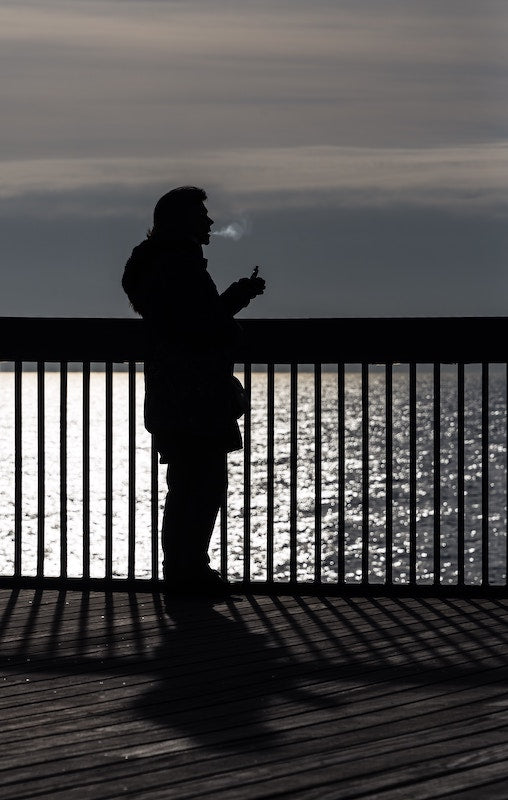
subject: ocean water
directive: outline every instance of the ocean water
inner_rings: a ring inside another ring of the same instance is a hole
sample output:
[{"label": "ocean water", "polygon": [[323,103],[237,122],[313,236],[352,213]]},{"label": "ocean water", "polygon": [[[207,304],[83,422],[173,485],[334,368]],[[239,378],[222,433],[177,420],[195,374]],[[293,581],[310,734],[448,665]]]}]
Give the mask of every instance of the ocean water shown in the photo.
[{"label": "ocean water", "polygon": [[[506,580],[506,504],[507,496],[506,457],[507,425],[505,372],[491,367],[489,386],[489,580],[496,585]],[[476,367],[465,367],[465,449],[464,454],[465,582],[481,582],[482,478],[481,449],[481,377]],[[457,439],[457,371],[448,366],[441,371],[441,580],[446,583],[457,581],[458,458]],[[361,374],[352,368],[346,370],[345,417],[345,551],[346,581],[355,582],[361,579],[362,541],[362,463]],[[297,579],[310,582],[314,574],[314,497],[315,475],[314,446],[314,376],[302,370],[298,380],[297,532]],[[409,576],[409,381],[407,365],[393,368],[393,568],[395,581],[406,582]],[[433,380],[431,371],[419,366],[417,380],[417,580],[425,582],[433,580]],[[372,368],[369,381],[369,580],[377,583],[385,579],[385,374]],[[321,568],[324,581],[337,580],[338,544],[338,481],[337,374],[331,369],[322,375],[322,549]],[[253,579],[266,579],[267,459],[267,377],[262,371],[252,374],[251,523],[250,571]],[[290,375],[286,372],[275,373],[275,474],[274,567],[277,580],[289,579],[290,431]],[[60,555],[60,378],[58,372],[45,373],[45,575],[58,575]],[[90,526],[91,576],[102,577],[105,570],[105,373],[98,371],[91,373],[90,450]],[[113,378],[113,573],[118,576],[127,575],[128,483],[128,374],[115,371]],[[70,372],[68,377],[67,478],[68,572],[73,577],[82,575],[82,375]],[[24,574],[35,574],[37,554],[37,374],[28,371],[23,374],[22,561]],[[0,575],[12,575],[14,560],[14,374],[3,371],[0,375]],[[143,375],[136,375],[136,576],[150,576],[151,504],[151,441],[143,426]],[[228,525],[228,574],[232,579],[242,577],[244,554],[243,529],[243,451],[229,456]],[[165,467],[159,466],[159,517],[165,497]],[[211,546],[212,564],[219,566],[219,524]]]}]

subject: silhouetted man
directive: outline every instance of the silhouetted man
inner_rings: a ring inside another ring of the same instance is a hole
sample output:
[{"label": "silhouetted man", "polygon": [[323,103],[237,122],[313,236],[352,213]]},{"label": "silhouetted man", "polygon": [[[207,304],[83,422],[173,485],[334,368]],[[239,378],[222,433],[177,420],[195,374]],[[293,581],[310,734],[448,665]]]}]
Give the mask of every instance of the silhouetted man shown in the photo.
[{"label": "silhouetted man", "polygon": [[208,548],[219,508],[225,496],[227,484],[226,453],[242,447],[237,419],[244,411],[242,388],[233,376],[233,352],[242,333],[233,316],[266,288],[264,280],[258,277],[244,278],[233,284],[220,296],[207,270],[207,261],[203,258],[202,245],[209,244],[212,223],[205,206],[206,193],[197,187],[181,187],[163,195],[155,206],[153,228],[146,240],[136,247],[126,265],[122,284],[134,309],[147,322],[150,352],[145,364],[145,426],[153,434],[162,462],[168,464],[168,488],[162,528],[162,544],[164,555],[164,577],[169,589],[185,590],[198,585],[203,591],[220,592],[227,590],[227,582],[209,567]]}]

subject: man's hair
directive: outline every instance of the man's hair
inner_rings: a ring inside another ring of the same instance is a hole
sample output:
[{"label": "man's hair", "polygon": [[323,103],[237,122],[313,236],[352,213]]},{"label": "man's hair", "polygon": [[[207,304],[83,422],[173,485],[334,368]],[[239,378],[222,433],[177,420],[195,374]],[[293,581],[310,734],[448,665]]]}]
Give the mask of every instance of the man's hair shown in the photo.
[{"label": "man's hair", "polygon": [[193,186],[183,186],[174,189],[162,196],[155,205],[153,217],[154,230],[180,223],[188,218],[197,208],[202,203],[207,200],[207,194],[203,189]]}]

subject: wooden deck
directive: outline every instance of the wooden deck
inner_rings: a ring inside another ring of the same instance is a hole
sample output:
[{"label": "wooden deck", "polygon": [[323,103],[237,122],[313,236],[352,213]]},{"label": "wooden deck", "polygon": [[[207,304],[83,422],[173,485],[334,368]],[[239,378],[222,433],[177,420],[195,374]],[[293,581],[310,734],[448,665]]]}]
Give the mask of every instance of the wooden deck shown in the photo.
[{"label": "wooden deck", "polygon": [[79,800],[130,797],[139,800],[218,798],[225,800],[278,797],[296,800],[459,798],[508,798],[508,599],[321,598],[244,596],[212,605],[205,602],[174,600],[166,614],[158,594],[94,593],[2,589],[1,596],[1,712],[0,795],[5,800],[60,798]]}]

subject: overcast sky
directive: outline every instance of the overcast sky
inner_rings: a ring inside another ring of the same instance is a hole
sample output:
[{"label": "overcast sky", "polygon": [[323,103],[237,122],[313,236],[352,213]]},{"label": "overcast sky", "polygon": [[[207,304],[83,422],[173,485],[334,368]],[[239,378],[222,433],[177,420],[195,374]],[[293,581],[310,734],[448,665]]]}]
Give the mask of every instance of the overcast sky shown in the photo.
[{"label": "overcast sky", "polygon": [[34,0],[0,0],[0,172],[0,232],[2,245],[0,315],[67,316],[130,316],[119,282],[125,260],[149,227],[154,203],[163,192],[182,183],[202,185],[209,193],[208,207],[219,228],[236,221],[247,233],[238,241],[215,237],[207,251],[210,271],[220,289],[260,263],[269,288],[245,314],[252,316],[345,316],[508,315],[508,97],[508,3],[504,0]]}]

